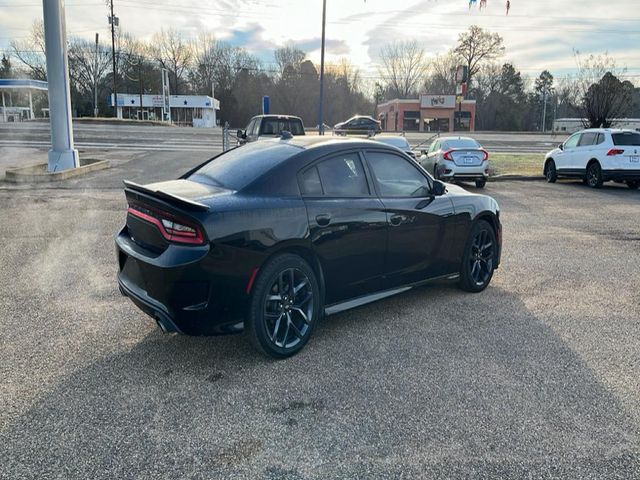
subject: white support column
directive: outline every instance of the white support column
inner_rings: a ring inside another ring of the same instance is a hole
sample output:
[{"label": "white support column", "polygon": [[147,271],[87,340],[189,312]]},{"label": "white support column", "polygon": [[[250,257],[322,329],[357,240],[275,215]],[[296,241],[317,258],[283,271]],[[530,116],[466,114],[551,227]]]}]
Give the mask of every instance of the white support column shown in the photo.
[{"label": "white support column", "polygon": [[33,107],[32,96],[32,92],[30,89],[28,92],[29,104],[30,111],[29,109],[30,115],[30,120],[33,120],[34,118]]},{"label": "white support column", "polygon": [[52,146],[48,154],[48,171],[53,172],[78,167],[79,163],[78,151],[74,148],[67,51],[65,16],[64,11],[64,0],[43,0],[43,10],[46,58]]},{"label": "white support column", "polygon": [[7,120],[6,111],[5,98],[5,94],[3,90],[2,92],[2,98],[3,116],[3,120],[6,124]]}]

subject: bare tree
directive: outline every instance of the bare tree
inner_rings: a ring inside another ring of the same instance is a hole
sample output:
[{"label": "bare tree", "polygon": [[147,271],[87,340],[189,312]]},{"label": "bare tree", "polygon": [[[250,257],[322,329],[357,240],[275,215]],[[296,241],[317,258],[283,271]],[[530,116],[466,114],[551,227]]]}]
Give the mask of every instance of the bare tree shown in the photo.
[{"label": "bare tree", "polygon": [[406,98],[417,93],[417,89],[427,72],[428,64],[424,49],[415,41],[403,41],[385,45],[380,52],[380,58],[381,64],[379,68],[379,73],[384,79],[387,90],[391,96],[402,98]]},{"label": "bare tree", "polygon": [[171,87],[172,94],[179,94],[186,89],[186,75],[190,67],[194,57],[192,45],[184,39],[180,32],[173,29],[163,30],[153,36],[152,45],[153,54],[156,60],[160,63],[162,67],[168,70],[173,81]]},{"label": "bare tree", "polygon": [[[99,83],[103,80],[106,74],[110,71],[111,53],[109,48],[103,45],[99,45],[96,53],[95,43],[78,38],[72,38],[69,43],[68,56],[70,77],[76,89],[83,94],[91,94],[95,99]],[[97,107],[94,101],[94,111]]]},{"label": "bare tree", "polygon": [[467,31],[460,34],[458,39],[458,43],[453,52],[460,57],[464,62],[468,69],[468,83],[470,90],[472,86],[472,80],[480,70],[484,62],[491,62],[503,55],[505,48],[503,44],[503,39],[499,34],[489,32],[476,25],[471,25]]},{"label": "bare tree", "polygon": [[37,20],[33,22],[29,35],[25,39],[19,40],[12,40],[10,43],[10,50],[12,55],[28,70],[28,74],[34,79],[41,80],[47,80],[45,49],[44,30],[43,22]]},{"label": "bare tree", "polygon": [[628,114],[630,107],[633,89],[633,85],[629,81],[621,82],[618,77],[626,74],[626,68],[619,68],[614,60],[606,53],[599,55],[591,55],[584,60],[579,52],[575,50],[574,54],[578,70],[575,79],[575,88],[578,98],[578,103],[585,127],[597,128],[602,127],[607,128],[612,126],[615,119],[620,118]]},{"label": "bare tree", "polygon": [[452,51],[442,55],[436,55],[429,63],[429,74],[425,80],[423,88],[425,92],[436,94],[454,94],[456,85],[455,72],[460,61],[458,56]]},{"label": "bare tree", "polygon": [[305,59],[306,53],[291,43],[275,50],[274,55],[280,78],[284,76],[286,71],[290,69],[297,70]]}]

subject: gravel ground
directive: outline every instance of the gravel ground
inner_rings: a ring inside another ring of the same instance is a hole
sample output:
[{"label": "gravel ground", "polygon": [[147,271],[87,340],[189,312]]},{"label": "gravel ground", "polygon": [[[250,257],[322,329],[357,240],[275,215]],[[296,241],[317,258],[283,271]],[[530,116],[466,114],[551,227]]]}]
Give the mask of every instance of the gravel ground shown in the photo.
[{"label": "gravel ground", "polygon": [[[436,284],[325,319],[302,354],[284,361],[272,361],[254,353],[243,336],[196,338],[162,335],[151,321],[116,291],[113,237],[124,217],[124,199],[111,170],[61,188],[29,190],[0,186],[0,216],[2,244],[0,251],[0,479],[192,478],[300,479],[305,478],[521,478],[640,479],[640,275],[640,192],[612,185],[595,192],[577,183],[503,182],[488,185],[487,190],[502,206],[505,244],[502,265],[489,289],[478,295],[465,294],[449,283]],[[168,157],[150,155],[120,166],[123,175],[158,174],[157,161],[171,172]]]}]

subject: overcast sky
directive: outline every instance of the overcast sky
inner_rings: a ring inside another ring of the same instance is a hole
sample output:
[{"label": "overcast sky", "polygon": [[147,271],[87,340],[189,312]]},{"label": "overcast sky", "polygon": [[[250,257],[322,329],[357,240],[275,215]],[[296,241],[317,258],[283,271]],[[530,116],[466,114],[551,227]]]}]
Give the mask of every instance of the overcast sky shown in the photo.
[{"label": "overcast sky", "polygon": [[[399,39],[418,39],[431,55],[445,52],[455,44],[458,34],[473,23],[501,34],[505,38],[506,54],[503,60],[512,62],[526,75],[532,76],[547,68],[560,77],[575,68],[573,48],[585,54],[608,52],[618,60],[619,65],[628,67],[628,78],[640,85],[640,0],[511,0],[511,12],[506,16],[506,0],[487,0],[487,8],[481,11],[477,8],[480,0],[469,10],[469,0],[327,0],[327,49],[329,61],[344,56],[360,67],[365,76],[376,77],[377,54],[382,44]],[[287,42],[294,42],[306,51],[313,61],[319,62],[322,0],[114,0],[121,27],[135,36],[147,38],[161,28],[173,27],[192,37],[205,30],[213,31],[218,37],[255,53],[267,64],[273,61],[272,49]],[[107,8],[104,0],[68,0],[66,4],[68,33],[92,39],[96,31],[108,41]],[[5,48],[11,38],[25,36],[34,20],[42,17],[42,5],[40,0],[0,0],[0,49]]]}]

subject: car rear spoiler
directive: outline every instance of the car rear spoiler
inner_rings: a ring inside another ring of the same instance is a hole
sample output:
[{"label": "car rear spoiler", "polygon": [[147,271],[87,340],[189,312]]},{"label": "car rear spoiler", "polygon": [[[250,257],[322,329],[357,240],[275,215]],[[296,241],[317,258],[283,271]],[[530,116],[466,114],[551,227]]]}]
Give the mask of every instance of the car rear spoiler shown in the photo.
[{"label": "car rear spoiler", "polygon": [[154,196],[154,197],[169,201],[180,206],[201,211],[207,211],[210,209],[207,205],[172,194],[167,193],[159,190],[153,190],[149,188],[127,180],[122,180],[126,188],[142,193]]}]

